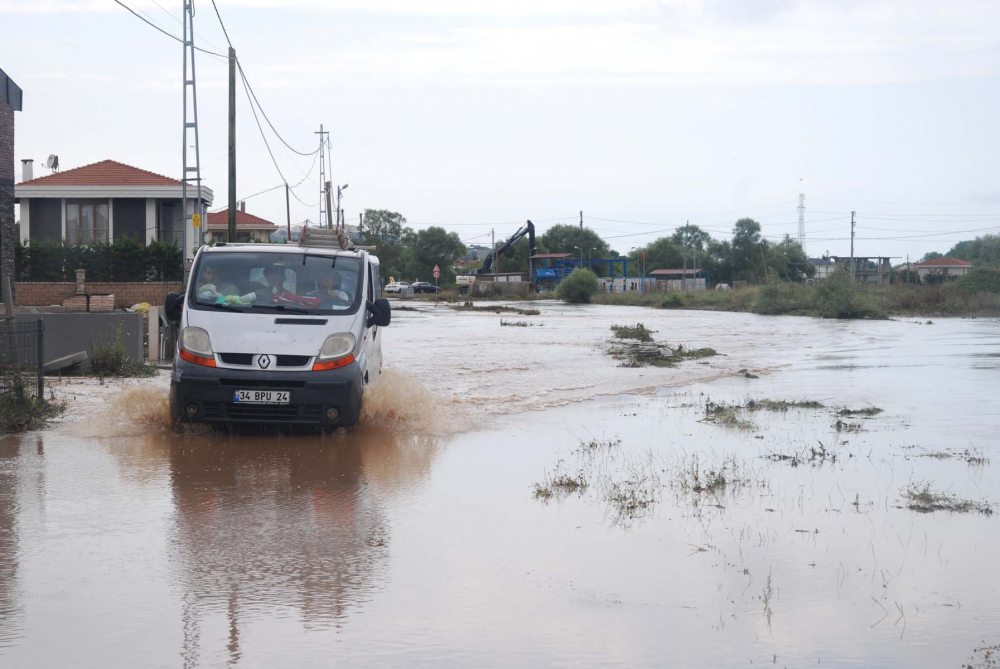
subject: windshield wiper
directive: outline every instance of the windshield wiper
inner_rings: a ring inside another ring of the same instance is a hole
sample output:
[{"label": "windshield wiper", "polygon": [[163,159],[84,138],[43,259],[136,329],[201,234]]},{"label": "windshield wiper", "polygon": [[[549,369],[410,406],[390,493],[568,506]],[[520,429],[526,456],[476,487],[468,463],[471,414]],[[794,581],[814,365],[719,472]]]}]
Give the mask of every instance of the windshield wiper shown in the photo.
[{"label": "windshield wiper", "polygon": [[197,302],[198,305],[210,307],[222,310],[225,310],[242,312],[243,310],[233,305],[225,303],[213,303]]},{"label": "windshield wiper", "polygon": [[310,315],[316,315],[316,312],[304,309],[282,305],[274,305],[252,304],[250,308],[257,309],[268,309],[282,311],[292,313]]}]

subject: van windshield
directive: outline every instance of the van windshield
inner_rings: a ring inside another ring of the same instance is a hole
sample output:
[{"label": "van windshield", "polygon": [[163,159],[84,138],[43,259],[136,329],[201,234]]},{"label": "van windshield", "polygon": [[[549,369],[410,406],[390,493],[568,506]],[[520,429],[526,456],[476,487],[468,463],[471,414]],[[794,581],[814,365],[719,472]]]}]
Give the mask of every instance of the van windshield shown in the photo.
[{"label": "van windshield", "polygon": [[203,253],[192,281],[194,306],[213,307],[243,311],[262,309],[327,314],[355,311],[361,287],[361,261],[353,257],[310,255],[292,253],[248,252]]}]

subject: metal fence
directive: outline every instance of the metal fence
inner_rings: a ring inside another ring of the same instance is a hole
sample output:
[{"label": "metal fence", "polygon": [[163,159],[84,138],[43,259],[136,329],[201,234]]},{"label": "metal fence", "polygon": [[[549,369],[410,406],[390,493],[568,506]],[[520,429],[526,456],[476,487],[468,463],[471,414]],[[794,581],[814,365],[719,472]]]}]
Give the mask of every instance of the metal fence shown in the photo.
[{"label": "metal fence", "polygon": [[27,397],[44,398],[44,322],[40,319],[33,322],[0,321],[0,397],[6,397],[12,393]]}]

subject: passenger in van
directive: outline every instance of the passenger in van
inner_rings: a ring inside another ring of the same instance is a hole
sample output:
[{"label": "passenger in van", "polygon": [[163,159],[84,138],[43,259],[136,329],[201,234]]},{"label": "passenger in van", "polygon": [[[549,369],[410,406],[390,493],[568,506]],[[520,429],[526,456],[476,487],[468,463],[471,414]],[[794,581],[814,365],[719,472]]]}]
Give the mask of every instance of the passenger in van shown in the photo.
[{"label": "passenger in van", "polygon": [[264,290],[267,294],[274,295],[285,291],[284,283],[285,275],[284,268],[279,268],[272,266],[264,269],[263,273],[266,283]]},{"label": "passenger in van", "polygon": [[348,303],[352,300],[348,293],[342,289],[342,282],[340,273],[334,269],[329,275],[321,276],[317,281],[318,289],[312,293],[313,296],[320,297],[324,302],[332,300]]}]

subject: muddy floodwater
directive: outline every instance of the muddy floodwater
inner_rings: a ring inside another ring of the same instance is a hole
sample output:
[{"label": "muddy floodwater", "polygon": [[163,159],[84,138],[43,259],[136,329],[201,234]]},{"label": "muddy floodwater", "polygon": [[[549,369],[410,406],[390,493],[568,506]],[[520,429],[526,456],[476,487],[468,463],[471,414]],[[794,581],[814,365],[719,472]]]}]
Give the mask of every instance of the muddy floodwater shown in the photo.
[{"label": "muddy floodwater", "polygon": [[[68,414],[45,431],[0,440],[0,667],[654,666],[659,667],[993,667],[1000,655],[1000,322],[978,318],[860,322],[610,307],[570,307],[542,301],[539,315],[464,312],[420,302],[395,312],[385,339],[386,376],[366,400],[365,425],[348,433],[323,436],[173,432],[164,426],[165,377],[128,385],[79,380],[56,385]],[[713,348],[719,354],[664,367],[634,367],[610,354],[612,325],[639,322],[670,347]]]}]

